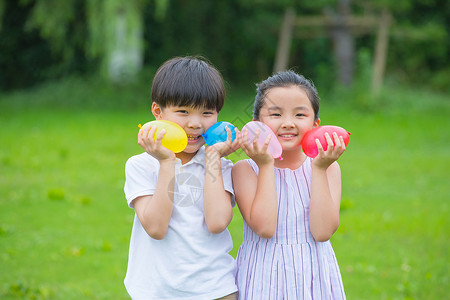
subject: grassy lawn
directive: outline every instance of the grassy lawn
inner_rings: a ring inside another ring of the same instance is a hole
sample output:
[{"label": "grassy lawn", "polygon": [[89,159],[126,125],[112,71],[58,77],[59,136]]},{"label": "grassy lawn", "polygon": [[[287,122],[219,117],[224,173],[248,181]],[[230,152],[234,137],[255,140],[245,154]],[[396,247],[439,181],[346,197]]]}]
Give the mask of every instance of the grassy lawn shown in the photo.
[{"label": "grassy lawn", "polygon": [[[137,124],[151,120],[148,87],[135,86],[130,88],[112,89],[100,84],[76,80],[44,86],[31,91],[0,95],[0,299],[128,299],[123,283],[127,262],[128,246],[134,212],[127,207],[123,192],[124,164],[129,156],[142,152],[136,142]],[[343,190],[340,227],[332,241],[340,266],[348,299],[446,299],[449,282],[449,195],[448,172],[450,165],[450,103],[445,95],[392,88],[373,103],[355,108],[356,100],[343,103],[337,95],[323,98],[321,112],[322,123],[342,126],[352,133],[348,149],[339,162],[342,170]],[[249,119],[253,91],[243,92],[232,90],[219,119],[231,121],[240,128]],[[233,257],[242,241],[242,219],[236,209],[235,215],[229,228],[234,240]],[[239,151],[229,157],[235,161],[246,157]]]}]

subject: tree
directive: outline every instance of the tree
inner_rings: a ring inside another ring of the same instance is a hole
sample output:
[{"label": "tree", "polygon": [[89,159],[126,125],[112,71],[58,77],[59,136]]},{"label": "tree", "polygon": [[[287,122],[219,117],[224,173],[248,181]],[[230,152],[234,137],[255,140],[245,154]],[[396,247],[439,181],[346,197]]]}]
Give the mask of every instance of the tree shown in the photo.
[{"label": "tree", "polygon": [[[378,16],[385,7],[392,14],[392,25],[389,30],[389,52],[387,56],[386,73],[391,81],[410,83],[425,83],[444,90],[448,90],[450,38],[448,0],[378,0],[340,0],[345,8],[342,14],[335,8],[337,1],[329,0],[304,1],[286,0],[275,1],[269,0],[128,0],[0,0],[0,89],[17,88],[75,73],[86,74],[100,70],[104,76],[119,83],[128,80],[144,65],[155,67],[174,55],[203,55],[210,59],[221,71],[228,82],[250,85],[272,74],[277,48],[278,35],[286,8],[291,6],[307,28],[297,31],[292,35],[305,34],[312,36],[319,27],[309,23],[308,16],[323,16],[324,9],[328,7],[331,15],[339,19],[350,7],[354,16]],[[325,26],[321,26],[322,37],[311,39],[292,39],[289,67],[295,67],[302,73],[329,88],[340,78],[348,83],[352,72],[359,73],[360,66],[350,64],[362,49],[369,55],[368,62],[374,55],[376,34],[366,34],[353,39],[342,30],[334,33],[335,46],[341,43],[347,48],[334,58],[333,45]],[[363,28],[356,26],[359,34]]]},{"label": "tree", "polygon": [[[83,52],[87,60],[100,60],[102,74],[115,83],[125,82],[133,79],[136,74],[141,70],[144,59],[143,42],[143,18],[142,13],[143,7],[150,1],[142,0],[130,0],[126,1],[116,0],[101,1],[97,0],[23,0],[20,4],[32,6],[31,13],[25,27],[29,31],[37,29],[42,38],[48,41],[54,54],[61,55],[63,62],[70,62],[74,60],[74,53],[77,49]],[[163,18],[169,0],[155,0],[157,8],[155,12],[157,18]]]},{"label": "tree", "polygon": [[88,0],[87,13],[87,18],[89,26],[89,38],[87,48],[87,53],[92,57],[102,57],[102,71],[112,82],[119,83],[126,82],[134,79],[141,69],[143,64],[143,24],[141,11],[142,9],[142,1],[136,0],[123,1],[119,0],[97,1],[99,0]]},{"label": "tree", "polygon": [[345,20],[352,14],[351,9],[351,0],[339,0],[338,3],[337,14],[333,14],[332,17],[336,19],[337,26],[332,27],[330,31],[333,42],[333,52],[336,64],[337,64],[337,77],[340,83],[344,84],[346,86],[352,86],[355,60],[355,47],[354,38],[350,30],[350,27],[345,25]]}]

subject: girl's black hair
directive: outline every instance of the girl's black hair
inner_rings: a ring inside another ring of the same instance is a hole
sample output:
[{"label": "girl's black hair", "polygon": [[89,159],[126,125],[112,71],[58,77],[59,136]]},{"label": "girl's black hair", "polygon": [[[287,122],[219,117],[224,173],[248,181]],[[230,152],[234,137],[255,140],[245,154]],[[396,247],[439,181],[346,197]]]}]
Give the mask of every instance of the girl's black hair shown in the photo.
[{"label": "girl's black hair", "polygon": [[175,57],[165,62],[157,71],[154,78],[152,86],[151,95],[152,101],[156,103],[163,108],[169,106],[185,106],[199,108],[213,109],[218,112],[222,109],[225,98],[225,88],[223,79],[219,71],[208,62],[205,58],[198,56],[196,57],[189,56],[185,57]]},{"label": "girl's black hair", "polygon": [[266,100],[266,96],[268,92],[271,88],[280,87],[297,86],[303,89],[306,93],[308,97],[311,102],[314,112],[316,122],[319,118],[319,101],[320,99],[317,90],[312,81],[308,80],[302,75],[296,73],[296,72],[290,70],[276,73],[260,83],[255,86],[257,86],[253,112],[253,117],[255,120],[259,120],[260,111],[264,104]]}]

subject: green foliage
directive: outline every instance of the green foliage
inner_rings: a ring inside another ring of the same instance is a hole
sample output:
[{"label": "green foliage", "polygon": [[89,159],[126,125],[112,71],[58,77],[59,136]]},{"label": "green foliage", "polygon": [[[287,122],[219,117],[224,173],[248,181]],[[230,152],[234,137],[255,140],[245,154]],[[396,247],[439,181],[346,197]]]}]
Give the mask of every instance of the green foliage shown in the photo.
[{"label": "green foliage", "polygon": [[448,20],[448,2],[440,0],[425,0],[410,2],[407,7],[392,7],[393,11],[394,21],[390,39],[388,62],[388,69],[396,80],[403,83],[410,82],[428,86],[444,92],[449,92],[449,85],[445,83],[441,78],[450,72],[450,63],[448,54],[450,51],[450,40],[449,36],[450,28]]},{"label": "green foliage", "polygon": [[[0,66],[4,72],[0,73],[0,89],[4,90],[31,85],[43,80],[76,74],[89,74],[101,70],[105,73],[109,70],[112,53],[118,46],[114,36],[117,11],[125,11],[128,28],[136,30],[136,34],[128,34],[125,42],[119,42],[121,51],[128,52],[128,47],[144,51],[144,62],[147,66],[154,67],[171,57],[178,55],[204,55],[214,63],[231,83],[259,81],[271,74],[275,58],[279,31],[286,6],[294,8],[298,16],[321,16],[324,10],[335,11],[337,2],[329,0],[305,1],[231,0],[227,1],[181,0],[141,0],[125,1],[69,0],[65,1],[47,0],[32,0],[10,1],[2,0],[0,5]],[[391,80],[401,83],[424,84],[444,92],[448,91],[449,56],[450,46],[447,1],[441,0],[401,1],[387,0],[374,1],[359,0],[351,2],[353,11],[357,16],[378,15],[382,9],[388,8],[393,16],[386,71]],[[328,38],[293,39],[290,64],[315,81],[326,79],[326,89],[332,89],[336,81],[331,42]],[[373,51],[376,37],[374,33],[356,39],[357,51]],[[141,30],[143,31],[143,41],[138,37]]]},{"label": "green foliage", "polygon": [[88,21],[87,25],[89,34],[88,38],[88,42],[86,48],[86,55],[91,58],[95,58],[104,55],[103,45],[105,41],[104,29],[106,20],[106,16],[103,12],[103,6],[102,8],[103,1],[88,0],[87,2],[86,17]]},{"label": "green foliage", "polygon": [[81,63],[85,64],[88,62],[81,57],[85,47],[86,40],[86,29],[84,12],[85,8],[85,1],[73,0],[64,1],[52,0],[40,0],[34,1],[26,0],[21,2],[21,5],[28,5],[32,7],[26,21],[23,25],[24,32],[28,33],[38,31],[42,39],[48,42],[48,46],[51,51],[50,55],[54,58],[53,66],[50,66],[47,71],[49,77],[58,77],[61,73],[72,72],[76,69],[73,64]]},{"label": "green foliage", "polygon": [[40,38],[38,32],[25,32],[24,27],[25,22],[31,8],[28,6],[19,6],[18,1],[1,1],[4,9],[4,13],[0,23],[1,30],[0,31],[0,90],[12,89],[29,86],[38,82],[45,78],[45,72],[56,62],[51,58],[50,50],[47,43]]},{"label": "green foliage", "polygon": [[[66,42],[69,33],[68,30],[71,23],[75,21],[76,1],[74,0],[63,1],[53,0],[40,0],[35,2],[29,18],[25,27],[26,32],[35,29],[39,29],[42,37],[50,42],[52,47],[51,48],[58,52],[61,51],[68,51],[72,48],[68,46]],[[24,4],[31,4],[30,0],[21,2]],[[59,13],[48,13],[54,11]]]},{"label": "green foliage", "polygon": [[166,15],[168,6],[169,4],[169,0],[155,0],[155,20],[159,21],[163,21]]},{"label": "green foliage", "polygon": [[[3,15],[5,11],[6,3],[6,1],[4,0],[0,0],[0,20],[4,19],[3,18]],[[2,29],[2,22],[0,22],[0,33]]]}]

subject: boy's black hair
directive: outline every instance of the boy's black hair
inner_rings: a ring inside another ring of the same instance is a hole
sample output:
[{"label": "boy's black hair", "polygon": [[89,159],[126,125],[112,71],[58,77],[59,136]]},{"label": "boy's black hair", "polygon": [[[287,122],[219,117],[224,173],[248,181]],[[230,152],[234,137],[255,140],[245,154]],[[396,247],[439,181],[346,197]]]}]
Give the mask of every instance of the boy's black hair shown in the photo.
[{"label": "boy's black hair", "polygon": [[253,117],[255,120],[259,120],[260,111],[266,100],[266,96],[268,92],[271,88],[282,87],[297,86],[305,91],[310,101],[313,108],[316,122],[319,118],[319,101],[320,99],[317,90],[312,81],[307,79],[302,75],[298,74],[291,70],[288,71],[282,71],[275,74],[271,76],[257,85],[256,94],[254,104]]},{"label": "boy's black hair", "polygon": [[163,108],[169,106],[185,106],[199,108],[213,109],[218,112],[222,109],[225,98],[225,88],[223,79],[219,71],[209,62],[204,58],[199,56],[194,57],[189,56],[185,57],[175,57],[165,62],[157,71],[154,78],[152,86],[151,95],[152,101],[156,103]]}]

